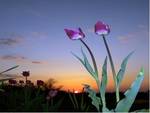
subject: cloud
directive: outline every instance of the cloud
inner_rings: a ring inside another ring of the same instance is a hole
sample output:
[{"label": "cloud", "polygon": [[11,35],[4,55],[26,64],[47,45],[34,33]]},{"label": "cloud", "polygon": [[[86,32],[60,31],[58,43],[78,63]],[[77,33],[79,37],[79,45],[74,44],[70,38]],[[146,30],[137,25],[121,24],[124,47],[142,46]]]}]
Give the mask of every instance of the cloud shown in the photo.
[{"label": "cloud", "polygon": [[10,61],[14,61],[27,62],[33,64],[45,64],[48,62],[39,60],[33,60],[29,59],[26,57],[19,55],[2,55],[4,56],[0,56],[0,60]]},{"label": "cloud", "polygon": [[18,44],[20,42],[18,40],[9,38],[0,38],[0,45],[6,45],[10,46]]},{"label": "cloud", "polygon": [[5,56],[0,56],[0,59],[5,60],[26,60],[27,58],[22,56],[12,55],[3,55]]},{"label": "cloud", "polygon": [[48,37],[48,33],[46,32],[33,32],[31,33],[32,37],[39,38],[47,38]]},{"label": "cloud", "polygon": [[11,46],[16,45],[22,42],[22,41],[24,37],[16,33],[4,33],[6,34],[1,35],[3,34],[0,35],[0,45],[3,46],[1,45],[6,46],[4,45],[8,46]]},{"label": "cloud", "polygon": [[33,64],[42,64],[44,62],[38,61],[32,61]]},{"label": "cloud", "polygon": [[140,25],[136,26],[140,29],[146,29],[146,25],[142,24],[138,24]]},{"label": "cloud", "polygon": [[17,43],[18,43],[18,41],[14,39],[9,38],[5,39],[6,38],[1,38],[0,41],[0,45],[10,45],[8,46],[13,45]]},{"label": "cloud", "polygon": [[140,23],[137,27],[137,29],[133,32],[129,32],[129,33],[118,37],[118,40],[123,43],[128,43],[129,41],[142,40],[146,39],[148,36],[148,29],[145,25],[141,24]]},{"label": "cloud", "polygon": [[3,55],[5,56],[0,56],[0,59],[3,60],[15,60],[20,61],[28,59],[22,56],[12,55]]},{"label": "cloud", "polygon": [[47,64],[48,62],[47,61],[39,60],[32,60],[31,63],[34,64]]},{"label": "cloud", "polygon": [[118,38],[121,42],[126,43],[130,40],[134,39],[134,38],[136,35],[136,33],[131,33],[121,36],[118,37]]},{"label": "cloud", "polygon": [[35,10],[31,9],[27,9],[24,11],[35,16],[40,17],[44,17],[41,15],[43,14]]}]

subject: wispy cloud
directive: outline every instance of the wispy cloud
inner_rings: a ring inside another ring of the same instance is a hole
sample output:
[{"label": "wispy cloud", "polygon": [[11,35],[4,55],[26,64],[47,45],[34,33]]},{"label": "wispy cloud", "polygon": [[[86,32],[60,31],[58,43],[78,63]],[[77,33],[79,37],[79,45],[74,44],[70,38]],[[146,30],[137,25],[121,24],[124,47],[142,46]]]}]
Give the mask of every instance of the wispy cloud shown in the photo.
[{"label": "wispy cloud", "polygon": [[11,46],[16,45],[22,42],[22,41],[24,37],[23,36],[16,33],[5,33],[7,34],[0,35],[0,45],[2,46],[6,46],[4,45],[8,46]]},{"label": "wispy cloud", "polygon": [[118,37],[119,41],[123,43],[126,43],[130,40],[134,39],[134,38],[136,35],[135,31],[133,34],[133,32],[122,36],[120,36]]},{"label": "wispy cloud", "polygon": [[19,40],[18,39],[6,38],[0,38],[0,45],[6,45],[10,46],[15,45],[19,43]]},{"label": "wispy cloud", "polygon": [[145,31],[146,27],[144,24],[139,24],[137,27],[140,29],[144,29]]},{"label": "wispy cloud", "polygon": [[33,15],[38,17],[42,17],[42,14],[39,12],[33,9],[26,9],[25,12],[26,12]]},{"label": "wispy cloud", "polygon": [[22,56],[16,55],[3,55],[5,56],[0,56],[0,59],[3,60],[26,60],[27,58]]},{"label": "wispy cloud", "polygon": [[33,64],[45,64],[48,62],[41,60],[33,60],[23,56],[19,55],[2,55],[4,56],[0,56],[0,60],[10,61],[14,61],[25,62]]},{"label": "wispy cloud", "polygon": [[46,62],[40,61],[32,61],[33,64],[44,64]]},{"label": "wispy cloud", "polygon": [[118,40],[122,43],[128,43],[130,41],[140,39],[144,39],[148,37],[148,29],[144,24],[140,24],[138,25],[136,30],[132,32],[129,32],[129,33],[118,37]]},{"label": "wispy cloud", "polygon": [[31,33],[32,37],[39,38],[47,38],[48,37],[48,33],[46,32],[33,32]]}]

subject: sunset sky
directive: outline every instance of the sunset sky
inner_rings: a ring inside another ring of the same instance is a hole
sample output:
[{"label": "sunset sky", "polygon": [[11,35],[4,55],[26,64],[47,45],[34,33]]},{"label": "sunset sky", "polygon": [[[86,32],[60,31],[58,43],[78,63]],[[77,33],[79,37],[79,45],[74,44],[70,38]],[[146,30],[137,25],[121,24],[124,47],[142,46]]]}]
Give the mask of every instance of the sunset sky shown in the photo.
[{"label": "sunset sky", "polygon": [[[81,64],[71,53],[72,52],[76,53],[79,56],[81,56],[81,46],[83,47],[79,40],[74,41],[70,40],[64,32],[64,28],[69,28],[74,29],[81,27],[86,36],[84,40],[91,48],[96,59],[98,65],[100,76],[101,78],[101,70],[105,57],[107,54],[102,38],[94,33],[94,27],[95,23],[99,20],[103,21],[111,26],[111,32],[106,38],[112,53],[116,70],[118,72],[121,62],[131,51],[135,51],[128,63],[127,68],[124,79],[121,86],[122,91],[129,88],[139,71],[142,66],[145,70],[145,77],[142,85],[141,90],[144,91],[148,90],[148,78],[149,74],[148,55],[149,40],[148,31],[148,15],[149,13],[148,0],[0,0],[0,71],[4,70],[15,65],[20,65],[17,69],[8,72],[8,74],[14,74],[21,76],[22,71],[30,70],[30,79],[33,81],[40,79],[46,81],[50,78],[53,78],[57,80],[57,85],[62,85],[64,90],[72,89],[78,90],[82,90],[82,84],[85,83],[90,85],[94,88],[97,88],[94,80]],[[114,89],[112,75],[110,67],[110,63],[108,61],[108,84],[107,91],[113,91]],[[87,55],[88,53],[84,47],[84,52],[85,50]]]}]

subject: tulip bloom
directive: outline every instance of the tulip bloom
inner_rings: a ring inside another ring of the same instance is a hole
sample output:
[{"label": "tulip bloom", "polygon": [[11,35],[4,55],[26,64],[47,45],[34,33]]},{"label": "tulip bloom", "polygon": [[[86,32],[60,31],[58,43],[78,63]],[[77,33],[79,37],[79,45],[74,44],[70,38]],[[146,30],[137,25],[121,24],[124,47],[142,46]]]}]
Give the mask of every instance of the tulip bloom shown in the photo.
[{"label": "tulip bloom", "polygon": [[17,84],[17,81],[12,79],[10,79],[9,82],[9,84]]},{"label": "tulip bloom", "polygon": [[110,29],[109,25],[102,23],[104,22],[98,21],[95,25],[95,33],[99,35],[105,35],[109,34],[110,30]]},{"label": "tulip bloom", "polygon": [[98,72],[95,59],[93,53],[92,52],[86,43],[82,40],[85,36],[86,35],[82,32],[81,28],[78,28],[78,31],[66,29],[64,29],[69,38],[73,40],[80,40],[82,44],[86,47],[90,54],[92,59],[93,63],[96,73],[98,73]]},{"label": "tulip bloom", "polygon": [[48,94],[51,98],[55,97],[57,95],[58,91],[56,90],[50,90]]},{"label": "tulip bloom", "polygon": [[31,76],[30,75],[30,72],[28,71],[23,71],[22,75],[24,76],[26,80],[26,85],[27,83],[27,77]]},{"label": "tulip bloom", "polygon": [[19,80],[19,83],[22,84],[25,82],[23,80]]},{"label": "tulip bloom", "polygon": [[81,28],[78,28],[78,32],[77,30],[74,30],[64,29],[67,35],[70,39],[75,40],[81,39],[85,37],[85,35],[82,31]]},{"label": "tulip bloom", "polygon": [[27,84],[31,84],[31,81],[29,80],[26,81]]},{"label": "tulip bloom", "polygon": [[58,92],[57,90],[53,89],[49,91],[47,96],[46,99],[49,100],[56,96]]},{"label": "tulip bloom", "polygon": [[37,86],[41,86],[45,84],[44,83],[42,80],[37,80]]},{"label": "tulip bloom", "polygon": [[29,71],[23,71],[22,75],[25,77],[28,77],[30,75]]}]

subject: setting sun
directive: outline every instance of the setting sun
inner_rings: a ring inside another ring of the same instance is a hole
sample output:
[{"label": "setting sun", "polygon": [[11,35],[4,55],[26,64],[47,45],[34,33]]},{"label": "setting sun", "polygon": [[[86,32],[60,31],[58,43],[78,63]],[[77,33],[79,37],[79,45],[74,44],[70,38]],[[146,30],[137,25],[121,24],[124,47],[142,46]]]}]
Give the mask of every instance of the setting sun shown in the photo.
[{"label": "setting sun", "polygon": [[74,93],[76,93],[76,94],[80,92],[77,90],[75,90]]}]

